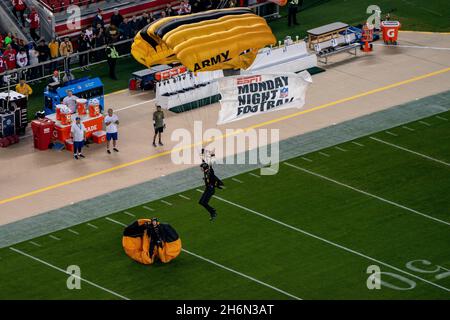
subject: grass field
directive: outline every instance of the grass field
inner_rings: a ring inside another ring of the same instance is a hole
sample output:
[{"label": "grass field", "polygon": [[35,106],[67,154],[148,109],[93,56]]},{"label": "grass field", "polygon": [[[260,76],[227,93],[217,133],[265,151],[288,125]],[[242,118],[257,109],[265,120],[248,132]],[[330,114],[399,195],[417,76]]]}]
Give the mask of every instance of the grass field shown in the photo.
[{"label": "grass field", "polygon": [[[258,171],[248,172],[226,180],[226,190],[218,191],[212,203],[220,213],[216,222],[209,222],[207,213],[196,203],[201,193],[194,189],[120,212],[6,248],[0,249],[0,299],[450,299],[450,151],[448,140],[450,133],[450,111],[441,114],[289,160],[280,164],[279,174],[261,177]],[[182,239],[184,251],[171,263],[146,266],[134,262],[125,255],[121,247],[122,227],[139,217],[156,216],[174,226]],[[70,265],[79,265],[83,280],[81,290],[68,290],[66,286],[67,275],[63,272]],[[368,275],[366,271],[371,264],[381,267],[381,290],[368,290],[366,283]]]}]

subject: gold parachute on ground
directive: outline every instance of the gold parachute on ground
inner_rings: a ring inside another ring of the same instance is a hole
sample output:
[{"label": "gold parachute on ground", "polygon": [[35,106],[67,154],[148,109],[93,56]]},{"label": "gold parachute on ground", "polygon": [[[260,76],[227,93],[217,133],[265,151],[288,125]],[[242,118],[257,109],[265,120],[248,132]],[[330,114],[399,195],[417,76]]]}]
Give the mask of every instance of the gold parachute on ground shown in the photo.
[{"label": "gold parachute on ground", "polygon": [[162,263],[167,263],[177,257],[181,251],[181,241],[175,229],[168,224],[158,223],[161,234],[162,241],[161,245],[156,244],[154,239],[152,239],[148,230],[147,223],[151,223],[151,219],[139,219],[126,227],[123,233],[122,244],[125,252],[130,258],[143,264],[153,264],[158,258]]},{"label": "gold parachute on ground", "polygon": [[135,36],[131,51],[134,59],[148,67],[158,64],[166,64],[176,62],[180,62],[190,70],[194,72],[203,71],[210,71],[222,69],[246,69],[252,64],[260,48],[276,43],[276,39],[264,18],[257,15],[247,8],[226,9],[212,10],[195,14],[162,18],[147,26]]}]

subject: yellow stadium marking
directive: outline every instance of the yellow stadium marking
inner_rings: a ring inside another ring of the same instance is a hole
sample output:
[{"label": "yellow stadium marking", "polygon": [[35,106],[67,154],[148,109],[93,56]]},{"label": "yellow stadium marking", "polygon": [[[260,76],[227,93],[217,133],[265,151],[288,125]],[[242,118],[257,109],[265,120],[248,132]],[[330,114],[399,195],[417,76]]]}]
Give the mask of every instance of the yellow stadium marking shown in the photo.
[{"label": "yellow stadium marking", "polygon": [[[244,129],[235,130],[233,133],[221,135],[215,139],[218,140],[256,128],[279,122],[312,112],[347,102],[404,85],[441,74],[445,73],[450,71],[450,67],[422,75],[375,89],[349,97],[341,99],[302,111],[263,122],[248,127]],[[172,152],[177,152],[204,145],[204,144],[213,141],[211,140],[207,140],[176,148],[146,157],[125,163],[76,178],[31,191],[23,194],[0,200],[0,205],[48,191],[98,176],[124,168],[139,164],[150,160],[168,155]]]}]

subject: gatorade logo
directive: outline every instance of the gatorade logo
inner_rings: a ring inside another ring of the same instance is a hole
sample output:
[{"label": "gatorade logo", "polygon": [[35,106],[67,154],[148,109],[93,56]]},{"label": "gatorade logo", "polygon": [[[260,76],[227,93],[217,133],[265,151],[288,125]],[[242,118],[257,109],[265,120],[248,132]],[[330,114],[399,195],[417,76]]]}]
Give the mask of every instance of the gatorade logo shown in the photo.
[{"label": "gatorade logo", "polygon": [[393,38],[395,35],[395,29],[390,29],[387,31],[387,35],[389,38]]},{"label": "gatorade logo", "polygon": [[199,63],[195,63],[194,68],[194,72],[195,72],[203,68],[213,66],[217,64],[222,63],[228,61],[232,60],[231,59],[229,56],[229,50],[225,51],[227,52],[223,52],[218,55],[215,56],[205,60],[204,59],[201,63],[201,67]]}]

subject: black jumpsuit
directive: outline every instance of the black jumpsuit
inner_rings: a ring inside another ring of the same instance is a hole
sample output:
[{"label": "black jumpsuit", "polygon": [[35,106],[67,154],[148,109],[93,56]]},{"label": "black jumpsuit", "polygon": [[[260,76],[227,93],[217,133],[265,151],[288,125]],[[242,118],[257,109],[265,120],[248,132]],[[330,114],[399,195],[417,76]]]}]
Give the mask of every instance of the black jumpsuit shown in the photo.
[{"label": "black jumpsuit", "polygon": [[223,185],[222,181],[216,176],[215,177],[214,170],[210,167],[208,171],[204,173],[205,189],[199,201],[199,204],[206,208],[210,215],[212,217],[216,215],[216,209],[215,209],[209,205],[209,202],[215,192],[215,187]]}]

